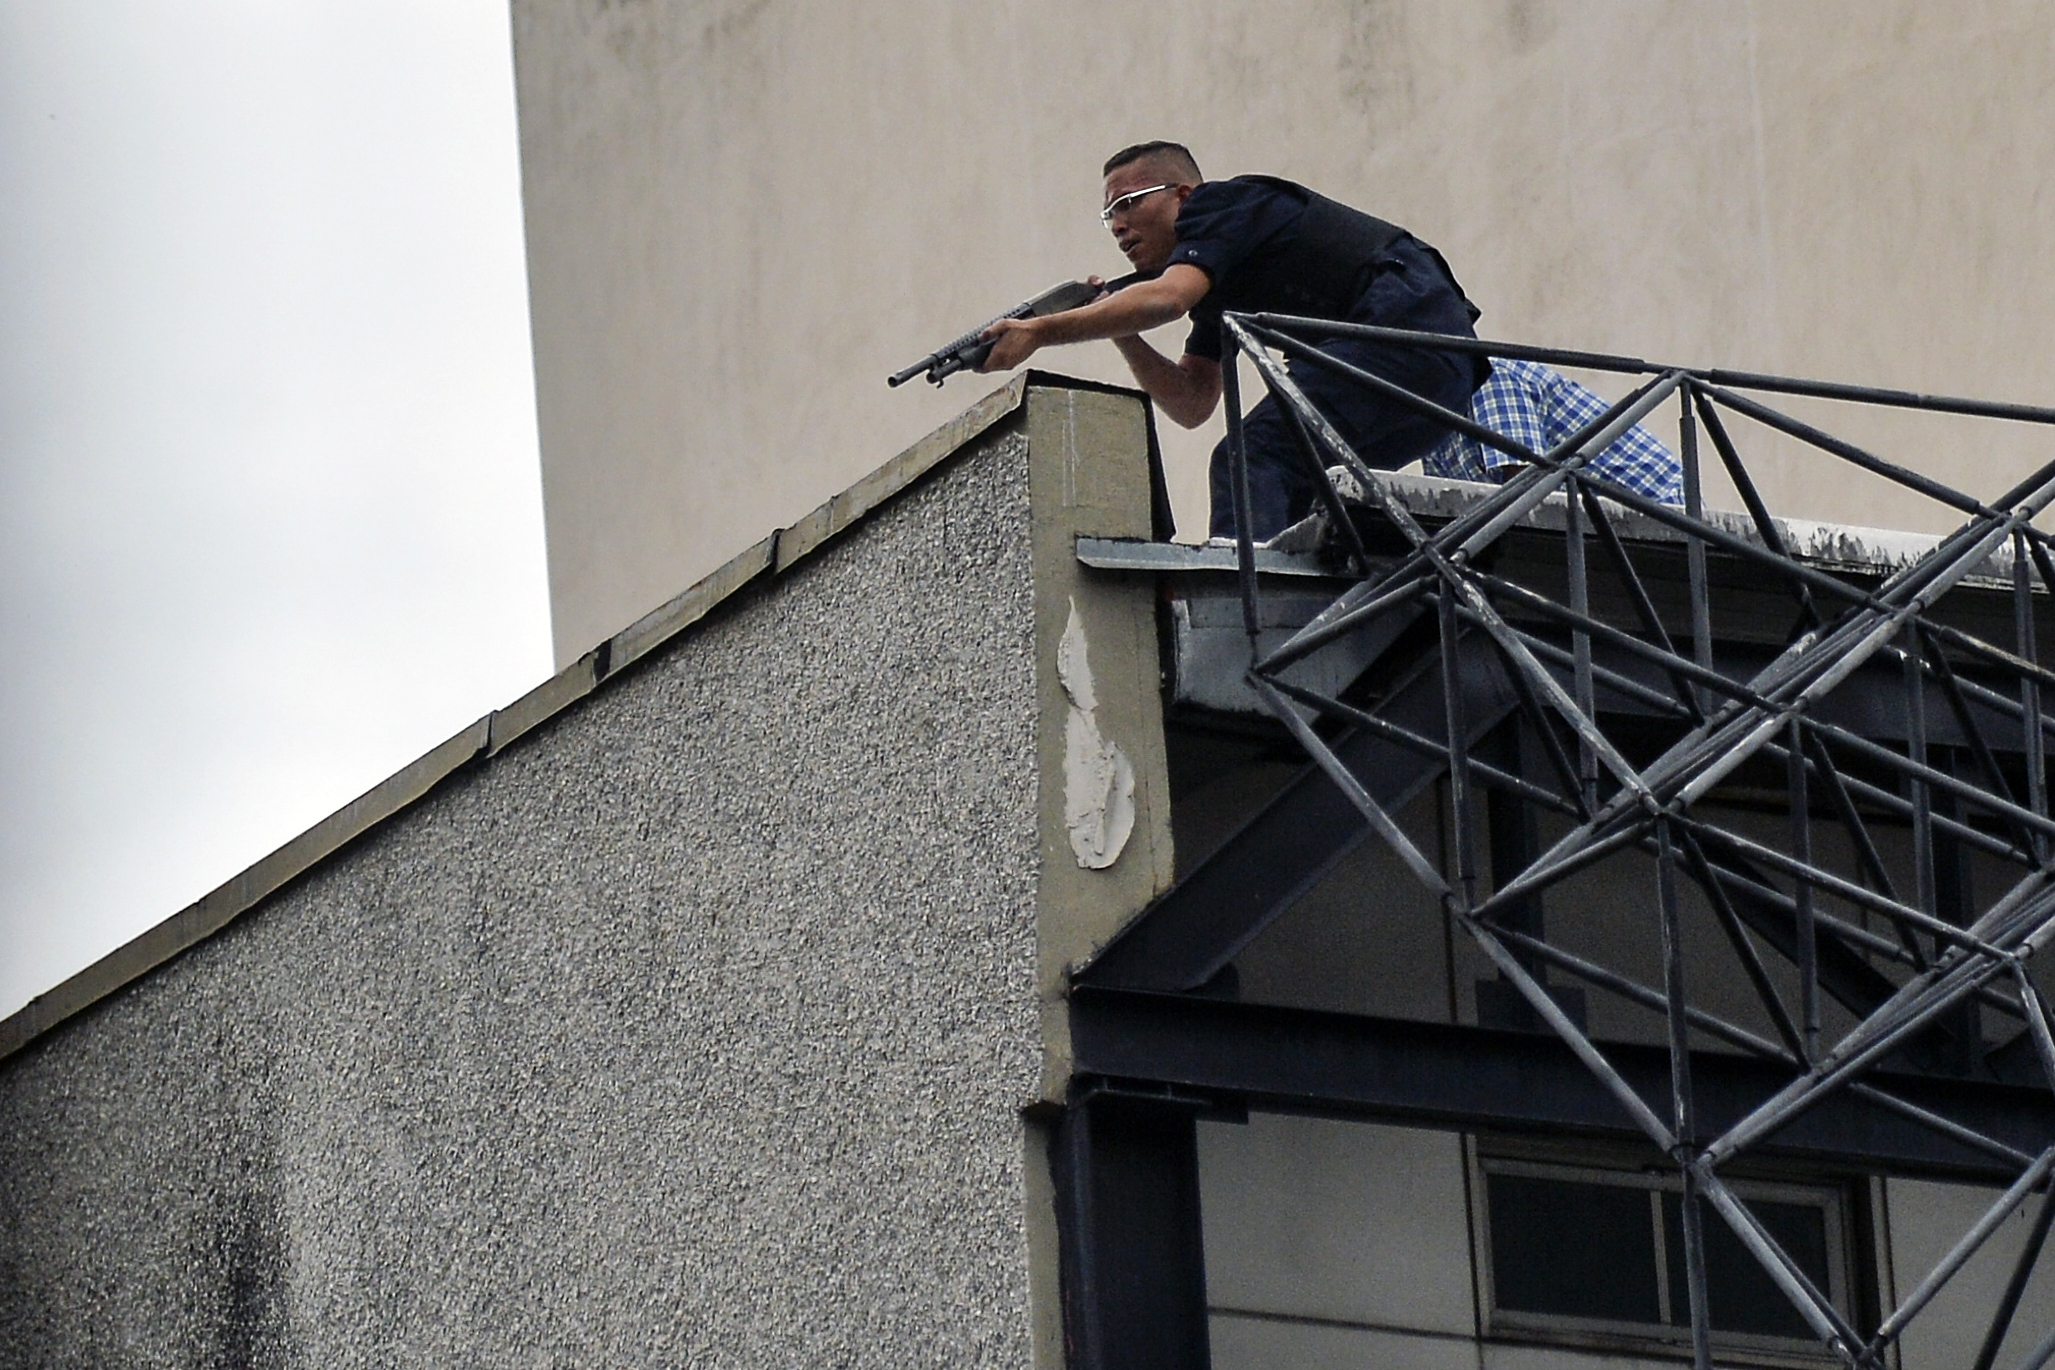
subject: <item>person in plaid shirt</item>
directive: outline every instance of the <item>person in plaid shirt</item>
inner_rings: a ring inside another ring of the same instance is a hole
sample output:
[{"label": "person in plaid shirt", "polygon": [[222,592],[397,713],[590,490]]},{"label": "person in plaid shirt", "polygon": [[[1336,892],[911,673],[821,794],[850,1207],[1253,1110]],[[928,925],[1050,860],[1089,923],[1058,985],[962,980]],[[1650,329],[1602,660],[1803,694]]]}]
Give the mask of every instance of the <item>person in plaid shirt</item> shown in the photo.
[{"label": "person in plaid shirt", "polygon": [[[1546,366],[1529,361],[1492,358],[1492,374],[1474,394],[1469,408],[1474,421],[1541,454],[1551,450],[1608,409],[1609,403],[1594,392]],[[1637,424],[1586,463],[1585,469],[1650,498],[1676,506],[1684,503],[1679,460],[1647,430]],[[1450,433],[1422,459],[1425,475],[1498,484],[1526,465],[1512,455],[1484,445],[1464,434]]]}]

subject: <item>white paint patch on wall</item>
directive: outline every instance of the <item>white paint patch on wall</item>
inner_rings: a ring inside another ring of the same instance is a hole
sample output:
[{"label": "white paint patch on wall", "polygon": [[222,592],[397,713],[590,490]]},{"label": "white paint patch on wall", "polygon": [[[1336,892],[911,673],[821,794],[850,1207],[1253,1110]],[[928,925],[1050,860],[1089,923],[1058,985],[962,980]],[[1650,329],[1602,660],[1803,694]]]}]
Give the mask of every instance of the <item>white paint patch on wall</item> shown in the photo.
[{"label": "white paint patch on wall", "polygon": [[1096,695],[1088,660],[1087,639],[1077,605],[1072,598],[1065,630],[1058,645],[1057,674],[1069,701],[1065,732],[1065,818],[1070,844],[1081,868],[1106,869],[1117,861],[1131,835],[1135,820],[1133,767],[1118,745],[1101,735],[1096,718]]}]

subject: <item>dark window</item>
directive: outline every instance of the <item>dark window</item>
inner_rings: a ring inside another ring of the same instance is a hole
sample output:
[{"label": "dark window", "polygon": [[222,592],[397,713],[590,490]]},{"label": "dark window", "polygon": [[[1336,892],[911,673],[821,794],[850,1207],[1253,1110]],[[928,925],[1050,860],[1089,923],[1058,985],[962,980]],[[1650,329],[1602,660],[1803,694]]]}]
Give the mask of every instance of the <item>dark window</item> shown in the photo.
[{"label": "dark window", "polygon": [[[1491,1313],[1494,1330],[1560,1333],[1575,1342],[1658,1342],[1676,1346],[1690,1322],[1679,1185],[1674,1178],[1644,1171],[1609,1171],[1486,1157],[1480,1160],[1491,1289]],[[1731,1348],[1759,1347],[1782,1355],[1822,1350],[1812,1329],[1710,1204],[1704,1210],[1708,1294],[1714,1331]],[[1811,1281],[1839,1306],[1846,1307],[1842,1195],[1836,1187],[1755,1182],[1735,1183],[1736,1195]]]},{"label": "dark window", "polygon": [[1647,1323],[1661,1322],[1655,1239],[1646,1191],[1519,1175],[1488,1175],[1494,1284],[1498,1307],[1518,1311]]},{"label": "dark window", "polygon": [[[1704,1224],[1708,1296],[1713,1326],[1718,1330],[1806,1340],[1814,1338],[1814,1331],[1724,1221],[1708,1208]],[[1758,1199],[1747,1207],[1820,1290],[1832,1288],[1826,1208],[1816,1204],[1778,1202]],[[1669,1320],[1675,1325],[1688,1327],[1689,1319],[1680,1193],[1663,1194],[1665,1238],[1670,1288],[1676,1291]]]}]

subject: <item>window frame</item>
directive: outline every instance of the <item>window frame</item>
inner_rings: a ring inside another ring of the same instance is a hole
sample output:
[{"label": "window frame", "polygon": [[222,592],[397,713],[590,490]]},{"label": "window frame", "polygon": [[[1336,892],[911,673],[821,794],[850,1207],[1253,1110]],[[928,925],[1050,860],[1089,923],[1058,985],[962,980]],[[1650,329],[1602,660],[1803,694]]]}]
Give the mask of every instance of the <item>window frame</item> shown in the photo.
[{"label": "window frame", "polygon": [[[1683,1307],[1684,1291],[1671,1289],[1661,1195],[1681,1193],[1681,1177],[1647,1150],[1576,1148],[1473,1137],[1466,1148],[1471,1192],[1471,1233],[1480,1332],[1485,1338],[1604,1351],[1689,1357],[1690,1326],[1500,1309],[1495,1288],[1488,1177],[1497,1174],[1637,1189],[1648,1193],[1660,1317]],[[1865,1267],[1858,1225],[1859,1202],[1854,1176],[1754,1166],[1727,1181],[1738,1197],[1819,1207],[1824,1211],[1829,1300],[1844,1317],[1858,1323],[1868,1302],[1857,1287]],[[1715,1329],[1711,1341],[1723,1358],[1756,1365],[1810,1368],[1840,1363],[1817,1341]],[[1708,1205],[1707,1222],[1724,1222]]]}]

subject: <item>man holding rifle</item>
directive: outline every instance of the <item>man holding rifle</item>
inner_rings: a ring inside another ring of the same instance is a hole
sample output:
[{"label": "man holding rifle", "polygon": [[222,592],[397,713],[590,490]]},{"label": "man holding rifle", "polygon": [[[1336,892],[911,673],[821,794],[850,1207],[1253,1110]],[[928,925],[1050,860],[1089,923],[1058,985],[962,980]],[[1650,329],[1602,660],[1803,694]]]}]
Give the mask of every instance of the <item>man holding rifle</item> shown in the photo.
[{"label": "man holding rifle", "polygon": [[[1105,163],[1103,219],[1143,280],[1079,308],[1034,318],[998,320],[984,334],[993,346],[980,371],[1012,370],[1043,346],[1110,338],[1162,412],[1185,428],[1208,420],[1221,397],[1222,312],[1275,312],[1474,337],[1475,312],[1438,253],[1406,232],[1289,182],[1255,175],[1206,183],[1187,148],[1160,140],[1125,148]],[[1407,407],[1316,367],[1294,366],[1293,378],[1368,464],[1387,469],[1403,465],[1434,447],[1447,431]],[[1252,537],[1264,540],[1310,513],[1316,498],[1314,478],[1297,449],[1287,416],[1266,396],[1244,419],[1251,491]],[[1336,338],[1320,344],[1321,350],[1460,414],[1490,369],[1484,358]],[[1237,531],[1225,441],[1212,453],[1211,533],[1230,537]],[[1182,356],[1172,361],[1138,335],[1188,314],[1193,325]]]}]

